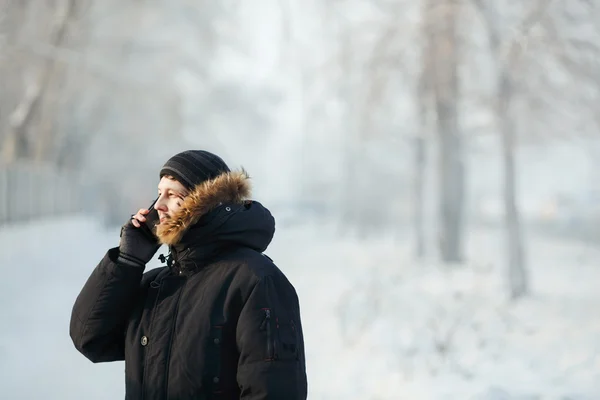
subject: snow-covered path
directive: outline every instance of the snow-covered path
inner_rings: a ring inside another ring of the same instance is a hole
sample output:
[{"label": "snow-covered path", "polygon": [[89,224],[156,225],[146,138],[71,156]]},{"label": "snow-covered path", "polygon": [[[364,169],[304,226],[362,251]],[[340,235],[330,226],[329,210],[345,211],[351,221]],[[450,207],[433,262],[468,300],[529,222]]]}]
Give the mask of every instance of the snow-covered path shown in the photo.
[{"label": "snow-covered path", "polygon": [[[468,267],[441,270],[434,262],[416,266],[408,257],[404,245],[381,239],[365,242],[336,238],[332,230],[308,227],[292,231],[280,230],[268,253],[295,284],[300,296],[306,340],[310,400],[453,399],[600,399],[600,251],[548,240],[531,241],[530,254],[534,295],[514,306],[507,306],[502,262],[499,257],[502,236],[489,231],[471,235]],[[108,247],[114,246],[119,236],[84,218],[70,218],[0,229],[0,267],[4,273],[0,288],[0,399],[123,399],[124,382],[123,363],[92,364],[74,350],[67,332],[72,303],[86,278]]]}]

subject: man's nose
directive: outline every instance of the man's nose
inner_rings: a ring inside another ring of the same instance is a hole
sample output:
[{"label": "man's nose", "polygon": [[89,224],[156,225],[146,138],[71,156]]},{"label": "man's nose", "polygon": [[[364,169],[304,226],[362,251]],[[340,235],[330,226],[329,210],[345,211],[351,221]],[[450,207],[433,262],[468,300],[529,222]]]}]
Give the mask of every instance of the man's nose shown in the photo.
[{"label": "man's nose", "polygon": [[164,200],[162,197],[159,197],[155,204],[155,209],[158,209],[156,210],[166,212],[168,209]]}]

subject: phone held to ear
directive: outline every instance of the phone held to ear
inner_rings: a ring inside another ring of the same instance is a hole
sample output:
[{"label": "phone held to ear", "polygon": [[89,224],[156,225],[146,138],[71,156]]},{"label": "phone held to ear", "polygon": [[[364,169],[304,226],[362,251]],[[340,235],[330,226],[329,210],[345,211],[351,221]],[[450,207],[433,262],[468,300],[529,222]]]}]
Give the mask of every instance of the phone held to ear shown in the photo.
[{"label": "phone held to ear", "polygon": [[157,197],[152,203],[149,208],[149,213],[145,215],[146,220],[142,225],[141,223],[141,228],[147,235],[157,241],[156,233],[155,235],[156,226],[159,222],[159,216],[158,212],[154,207],[154,205],[158,199]]}]

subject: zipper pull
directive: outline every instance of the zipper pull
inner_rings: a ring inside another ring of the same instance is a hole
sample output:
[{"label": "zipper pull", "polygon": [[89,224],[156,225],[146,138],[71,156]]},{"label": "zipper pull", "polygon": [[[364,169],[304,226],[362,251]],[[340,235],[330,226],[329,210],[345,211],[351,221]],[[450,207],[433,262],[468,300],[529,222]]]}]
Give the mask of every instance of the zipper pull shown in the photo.
[{"label": "zipper pull", "polygon": [[260,328],[261,330],[265,330],[267,329],[267,325],[269,325],[269,329],[270,329],[271,311],[270,309],[265,309],[263,310],[265,315],[261,324]]},{"label": "zipper pull", "polygon": [[274,359],[274,354],[273,350],[271,326],[271,310],[269,309],[265,309],[265,316],[264,323],[266,326],[267,341],[266,352],[268,359]]}]

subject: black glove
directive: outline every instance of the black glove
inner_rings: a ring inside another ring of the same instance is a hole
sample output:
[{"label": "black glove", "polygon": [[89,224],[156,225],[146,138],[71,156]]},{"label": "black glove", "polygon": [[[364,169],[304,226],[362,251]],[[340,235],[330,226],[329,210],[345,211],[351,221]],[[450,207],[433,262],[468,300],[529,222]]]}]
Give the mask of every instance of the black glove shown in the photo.
[{"label": "black glove", "polygon": [[121,229],[118,261],[125,264],[139,266],[143,266],[150,261],[160,247],[160,243],[158,242],[156,237],[150,234],[142,228],[138,228],[133,225],[132,220],[129,220]]}]

